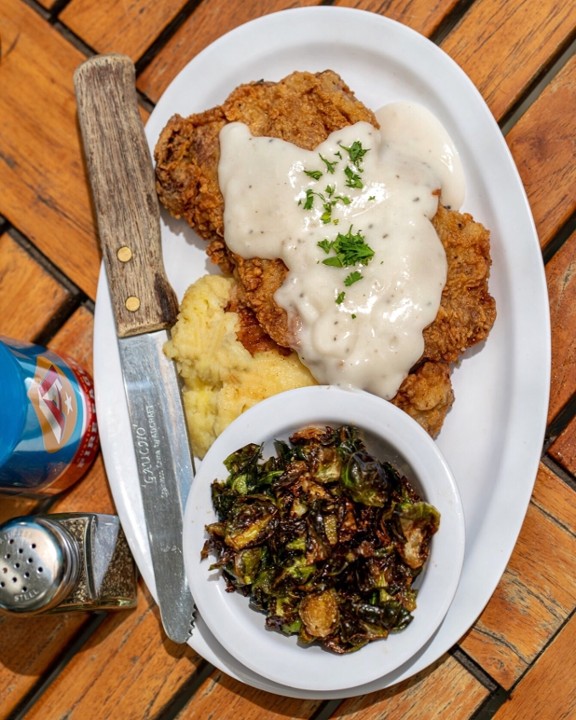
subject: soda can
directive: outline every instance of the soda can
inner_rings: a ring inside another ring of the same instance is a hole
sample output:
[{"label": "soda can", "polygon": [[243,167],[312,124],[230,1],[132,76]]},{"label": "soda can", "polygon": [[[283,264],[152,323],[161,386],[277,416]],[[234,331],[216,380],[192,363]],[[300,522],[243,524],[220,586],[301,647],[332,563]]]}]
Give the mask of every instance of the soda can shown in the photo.
[{"label": "soda can", "polygon": [[96,457],[99,446],[92,377],[72,358],[55,353],[44,347],[0,336],[0,492],[35,497],[52,496],[69,488],[84,475]]}]

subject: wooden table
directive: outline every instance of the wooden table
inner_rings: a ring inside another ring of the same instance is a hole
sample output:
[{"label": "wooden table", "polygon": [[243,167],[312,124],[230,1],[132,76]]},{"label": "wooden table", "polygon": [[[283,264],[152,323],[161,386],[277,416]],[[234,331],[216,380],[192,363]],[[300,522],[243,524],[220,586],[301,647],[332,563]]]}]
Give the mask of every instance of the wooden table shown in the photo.
[{"label": "wooden table", "polygon": [[[552,329],[552,378],[547,430],[533,497],[514,553],[491,600],[471,630],[432,667],[397,686],[365,697],[321,702],[280,697],[244,686],[211,667],[189,647],[172,644],[162,633],[157,608],[141,582],[136,610],[106,615],[75,614],[27,619],[0,619],[0,717],[5,718],[73,719],[134,718],[351,718],[396,720],[445,718],[554,719],[576,717],[576,485],[576,236],[574,232],[576,105],[576,61],[573,56],[576,4],[560,0],[338,0],[329,4],[361,8],[398,20],[431,38],[462,66],[481,92],[502,129],[524,182],[539,234],[550,294]],[[72,80],[74,70],[88,55],[112,51],[127,53],[136,63],[144,116],[151,110],[169,82],[188,61],[222,33],[260,15],[285,8],[321,4],[308,0],[1,0],[0,9],[0,334],[38,342],[68,353],[91,369],[93,319],[99,254],[79,140]],[[75,489],[52,503],[51,511],[115,512],[101,458]],[[1,499],[0,519],[40,509],[24,499]]]}]

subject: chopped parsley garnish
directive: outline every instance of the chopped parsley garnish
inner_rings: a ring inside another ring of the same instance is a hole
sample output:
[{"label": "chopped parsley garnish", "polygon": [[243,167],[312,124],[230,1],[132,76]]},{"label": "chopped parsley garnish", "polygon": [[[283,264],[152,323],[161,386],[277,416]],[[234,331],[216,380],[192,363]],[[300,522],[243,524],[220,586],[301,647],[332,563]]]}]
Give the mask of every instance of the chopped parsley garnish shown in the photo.
[{"label": "chopped parsley garnish", "polygon": [[347,166],[344,171],[346,178],[346,186],[353,188],[361,189],[364,185],[359,174],[351,167]]},{"label": "chopped parsley garnish", "polygon": [[[368,150],[363,147],[360,141],[354,141],[349,148],[340,143],[340,147],[348,153],[350,164],[344,168],[345,181],[346,187],[360,189],[364,187],[361,177],[362,170],[361,163]],[[322,200],[324,212],[321,217],[322,222],[326,224],[332,221],[332,210],[339,200],[347,205],[352,201],[347,195],[334,195],[336,188],[332,185],[327,185],[324,192],[330,198],[328,202],[322,193],[307,189],[305,202],[299,201],[306,211],[313,208],[315,196]],[[341,152],[335,152],[335,160],[330,160],[319,153],[319,157],[324,165],[324,171],[318,169],[304,170],[304,174],[317,182],[323,177],[324,173],[334,174],[337,166],[343,158]]]},{"label": "chopped parsley garnish", "polygon": [[346,147],[340,143],[340,147],[342,147],[348,154],[351,161],[352,162],[357,165],[361,162],[368,150],[363,147],[360,141],[354,141],[350,147]]},{"label": "chopped parsley garnish", "polygon": [[331,222],[338,223],[338,219],[334,220],[332,216],[332,212],[335,205],[340,201],[345,205],[351,204],[351,198],[347,196],[335,195],[335,186],[330,185],[325,188],[326,195],[315,191],[310,188],[306,188],[306,196],[304,201],[299,200],[299,204],[306,210],[311,210],[314,206],[314,201],[316,197],[321,201],[323,211],[320,217],[323,224],[327,224]]},{"label": "chopped parsley garnish", "polygon": [[[312,209],[314,201],[314,196],[317,194],[310,188],[306,190],[306,198],[303,204],[304,210],[308,210]],[[301,205],[301,200],[300,203]]]},{"label": "chopped parsley garnish", "polygon": [[[374,255],[374,251],[366,242],[361,232],[354,233],[351,225],[346,234],[338,233],[334,240],[324,239],[316,244],[329,256],[322,261],[325,265],[333,267],[349,267],[357,265],[366,265]],[[344,286],[349,287],[363,278],[360,270],[354,270],[344,278]],[[345,297],[345,292],[340,292],[336,298],[336,303],[341,304]]]},{"label": "chopped parsley garnish", "polygon": [[362,279],[362,274],[358,271],[352,271],[344,280],[344,284],[347,288],[348,287]]},{"label": "chopped parsley garnish", "polygon": [[333,174],[335,173],[335,169],[338,163],[338,161],[330,161],[325,158],[320,154],[319,155],[319,156],[322,161],[325,165],[326,166],[326,170],[329,174]]},{"label": "chopped parsley garnish", "polygon": [[[351,225],[347,233],[338,233],[334,239],[325,238],[317,244],[327,256],[322,262],[328,266],[341,268],[366,265],[374,256],[374,251],[366,242],[361,232],[354,233]],[[361,190],[364,186],[361,175],[363,171],[362,162],[369,148],[364,148],[360,141],[356,140],[348,147],[339,142],[339,145],[348,157],[338,150],[331,160],[319,153],[318,155],[325,168],[321,169],[304,170],[305,175],[318,183],[327,174],[334,174],[339,163],[344,161],[343,174],[346,187]],[[336,185],[328,183],[321,192],[308,187],[305,192],[305,198],[297,201],[306,210],[312,210],[317,199],[321,208],[320,220],[324,224],[338,224],[338,218],[334,218],[333,211],[337,204],[350,205],[353,199],[349,196],[337,193]],[[348,287],[361,280],[363,276],[359,269],[355,269],[347,275],[343,282]],[[336,303],[341,304],[345,298],[345,291],[340,291],[336,297]]]},{"label": "chopped parsley garnish", "polygon": [[338,233],[334,240],[325,239],[317,244],[327,254],[334,253],[322,261],[326,265],[337,267],[349,267],[361,263],[365,264],[371,260],[374,255],[374,250],[367,244],[363,235],[359,232],[354,234],[351,226],[346,234]]}]

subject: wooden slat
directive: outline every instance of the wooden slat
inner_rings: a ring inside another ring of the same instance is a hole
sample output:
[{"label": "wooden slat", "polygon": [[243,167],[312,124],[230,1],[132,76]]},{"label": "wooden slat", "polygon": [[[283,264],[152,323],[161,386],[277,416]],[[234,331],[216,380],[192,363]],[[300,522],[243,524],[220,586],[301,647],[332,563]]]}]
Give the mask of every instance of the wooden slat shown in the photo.
[{"label": "wooden slat", "polygon": [[576,475],[576,418],[573,418],[571,421],[554,442],[549,449],[549,453],[565,470],[573,475]]},{"label": "wooden slat", "polygon": [[77,654],[43,694],[42,704],[34,707],[27,715],[27,720],[67,717],[71,720],[105,720],[113,717],[125,720],[138,720],[155,717],[186,682],[197,666],[200,658],[186,645],[180,646],[162,638],[156,607],[148,593],[140,590],[137,609],[110,613],[81,651]]},{"label": "wooden slat", "polygon": [[500,119],[519,99],[523,90],[535,79],[557,49],[568,41],[576,23],[576,4],[560,0],[506,0],[475,0],[463,19],[440,45],[465,71],[477,86],[496,118]]},{"label": "wooden slat", "polygon": [[576,654],[574,650],[576,643],[576,616],[574,616],[549,647],[546,652],[534,665],[514,690],[510,700],[500,708],[493,720],[525,720],[532,718],[567,720],[576,717],[576,684],[574,680],[576,673]]},{"label": "wooden slat", "polygon": [[66,288],[20,246],[9,234],[0,235],[0,334],[24,341],[32,341],[36,336],[72,297],[70,291]]},{"label": "wooden slat", "polygon": [[192,720],[196,718],[214,718],[220,720],[283,720],[287,718],[298,718],[302,720],[312,717],[321,705],[320,701],[294,699],[258,690],[241,683],[216,670],[199,688],[193,698],[178,716],[179,720]]},{"label": "wooden slat", "polygon": [[427,36],[431,35],[445,18],[458,4],[457,0],[336,0],[333,4],[337,6],[348,7],[374,12],[400,22]]},{"label": "wooden slat", "polygon": [[546,272],[550,306],[552,334],[552,365],[550,399],[548,417],[551,421],[576,391],[576,316],[574,312],[576,305],[576,233],[573,233],[546,266]]},{"label": "wooden slat", "polygon": [[187,3],[187,0],[125,0],[121,2],[114,0],[72,0],[60,14],[59,19],[99,53],[118,52],[129,55],[133,60],[137,60],[163,29]]},{"label": "wooden slat", "polygon": [[567,619],[576,605],[576,575],[568,569],[573,568],[576,551],[576,538],[573,532],[554,518],[553,508],[564,502],[575,505],[576,494],[554,477],[546,467],[542,466],[536,483],[544,482],[548,493],[538,490],[538,506],[531,503],[515,549],[502,579],[478,622],[461,643],[464,650],[471,656],[499,683],[509,689],[538,655],[551,637]]},{"label": "wooden slat", "polygon": [[166,87],[184,66],[197,54],[215,40],[227,32],[242,24],[265,14],[294,7],[312,6],[319,4],[319,0],[268,0],[264,11],[260,0],[245,0],[241,3],[231,3],[227,0],[209,0],[209,2],[202,2],[192,15],[162,49],[140,76],[137,85],[142,91],[156,103]]},{"label": "wooden slat", "polygon": [[566,162],[569,158],[573,159],[576,153],[576,113],[566,112],[565,108],[576,106],[576,57],[573,57],[544,90],[541,95],[507,135],[507,141],[514,157],[527,192],[542,246],[546,246],[558,230],[576,209],[576,194],[574,186],[574,163]]},{"label": "wooden slat", "polygon": [[452,657],[445,656],[426,670],[407,680],[389,689],[344,701],[332,717],[341,720],[378,720],[386,718],[408,720],[445,720],[448,716],[452,720],[465,720],[471,717],[488,694],[487,690],[463,667]]},{"label": "wooden slat", "polygon": [[[140,77],[138,85],[140,89],[156,102],[168,84],[181,69],[196,55],[209,44],[226,32],[246,22],[268,13],[291,8],[309,6],[320,4],[318,0],[300,0],[296,3],[285,0],[273,0],[266,3],[266,12],[262,12],[262,4],[256,0],[246,0],[241,5],[237,4],[233,6],[225,0],[211,0],[201,5],[153,60]],[[374,0],[338,0],[334,4],[374,12],[403,23],[424,34],[428,35],[432,33],[456,4],[456,0],[436,0],[432,3],[428,0],[389,0],[385,2]]]},{"label": "wooden slat", "polygon": [[93,369],[93,314],[82,305],[67,321],[48,344],[51,349],[58,353],[70,355],[92,375]]},{"label": "wooden slat", "polygon": [[553,518],[569,534],[576,535],[576,499],[574,490],[571,488],[548,468],[542,467],[536,482],[532,499],[532,503],[544,513]]},{"label": "wooden slat", "polygon": [[0,212],[23,234],[35,244],[79,286],[90,296],[94,298],[99,264],[99,258],[76,123],[72,78],[75,67],[85,58],[25,3],[14,0],[4,0],[0,4],[0,24],[2,36],[2,61],[0,67],[0,117],[3,123],[0,138]]},{"label": "wooden slat", "polygon": [[[0,5],[0,213],[92,298],[99,270],[99,257],[76,125],[72,73],[84,56],[36,7],[55,8],[55,0],[1,0]],[[498,720],[538,717],[568,718],[576,714],[573,691],[576,591],[574,567],[576,516],[573,487],[542,464],[529,511],[509,567],[481,618],[461,642],[462,648],[513,695],[496,716]],[[452,10],[464,16],[441,44],[474,80],[498,119],[504,117],[565,46],[576,22],[576,5],[558,0],[473,0],[336,0],[333,4],[370,10],[401,21],[429,36]],[[201,662],[194,652],[165,641],[155,605],[141,582],[137,609],[107,616],[92,638],[46,690],[27,718],[133,719],[158,717],[180,691],[186,692]],[[139,86],[154,102],[182,67],[211,41],[243,22],[278,9],[319,4],[320,0],[246,0],[240,4],[222,0],[168,0],[164,4],[147,0],[69,0],[58,19],[90,47],[122,51],[139,58],[183,6],[192,13],[175,35],[159,52],[139,79]],[[563,68],[506,136],[532,207],[542,246],[548,245],[573,211],[574,59]],[[331,717],[343,720],[471,718],[490,693],[455,657],[447,656],[419,675],[389,690],[344,701]],[[9,715],[84,628],[89,616],[82,614],[21,620],[0,618],[0,716]],[[0,334],[6,326],[14,336],[30,337],[43,329],[70,299],[70,292],[7,233],[0,237]],[[321,703],[280,697],[249,688],[214,670],[179,714],[179,718],[312,718],[321,710]],[[553,338],[553,368],[549,420],[553,419],[574,395],[574,239],[570,237],[546,268],[551,302]],[[54,510],[115,512],[101,457],[84,479],[54,503]],[[72,354],[91,370],[92,313],[82,305],[49,344],[56,350]],[[576,473],[576,421],[574,417],[547,452],[573,477]],[[1,499],[0,512],[17,513],[18,507]]]},{"label": "wooden slat", "polygon": [[88,620],[88,614],[84,613],[43,616],[25,618],[8,618],[0,615],[0,702],[2,717],[7,718],[42,677],[54,664],[64,648],[69,645]]}]

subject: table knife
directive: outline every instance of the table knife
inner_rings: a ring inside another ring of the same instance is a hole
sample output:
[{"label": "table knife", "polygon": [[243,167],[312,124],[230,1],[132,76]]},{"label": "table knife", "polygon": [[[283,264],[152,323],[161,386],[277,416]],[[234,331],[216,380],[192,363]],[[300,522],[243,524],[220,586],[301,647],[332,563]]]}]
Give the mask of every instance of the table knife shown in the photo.
[{"label": "table knife", "polygon": [[74,78],[80,128],[104,265],[111,297],[125,390],[160,615],[167,637],[178,643],[186,642],[192,629],[194,606],[184,571],[182,540],[183,512],[194,469],[181,394],[181,386],[174,362],[162,352],[178,313],[177,299],[165,273],[161,249],[160,214],[152,162],[138,108],[134,65],[128,57],[116,54],[92,57],[77,68]]}]

